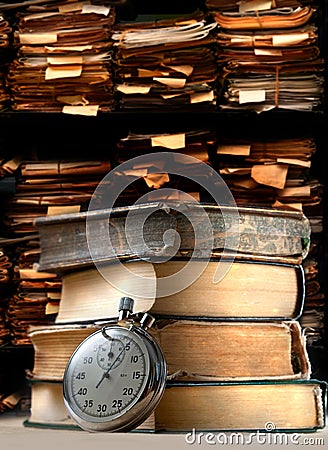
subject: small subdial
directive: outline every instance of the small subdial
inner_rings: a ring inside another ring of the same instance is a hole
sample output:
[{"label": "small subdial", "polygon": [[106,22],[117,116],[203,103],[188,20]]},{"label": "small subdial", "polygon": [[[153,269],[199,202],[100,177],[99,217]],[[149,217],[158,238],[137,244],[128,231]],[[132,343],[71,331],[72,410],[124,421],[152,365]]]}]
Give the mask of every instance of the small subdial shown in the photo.
[{"label": "small subdial", "polygon": [[97,356],[97,362],[100,367],[105,370],[109,368],[113,369],[119,366],[124,359],[125,355],[125,345],[118,339],[109,338],[101,344],[98,349]]}]

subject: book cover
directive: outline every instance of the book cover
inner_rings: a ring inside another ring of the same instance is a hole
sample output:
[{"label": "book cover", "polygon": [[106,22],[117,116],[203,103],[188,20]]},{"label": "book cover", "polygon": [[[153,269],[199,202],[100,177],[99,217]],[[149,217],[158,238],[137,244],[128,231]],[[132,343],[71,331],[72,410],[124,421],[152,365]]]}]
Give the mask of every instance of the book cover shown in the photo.
[{"label": "book cover", "polygon": [[[123,257],[127,258],[152,256],[165,257],[172,255],[172,250],[192,254],[195,248],[201,253],[220,252],[246,253],[251,256],[267,256],[294,257],[299,263],[308,253],[310,241],[310,228],[308,220],[304,214],[294,210],[270,208],[217,206],[209,204],[185,203],[183,212],[176,209],[177,205],[173,201],[167,204],[154,202],[124,207],[35,218],[35,225],[40,237],[41,253],[38,270],[44,270],[62,272],[88,266],[95,262],[100,263]],[[164,242],[163,237],[166,231],[170,231],[170,242]],[[129,233],[126,232],[126,219],[129,214]]]}]

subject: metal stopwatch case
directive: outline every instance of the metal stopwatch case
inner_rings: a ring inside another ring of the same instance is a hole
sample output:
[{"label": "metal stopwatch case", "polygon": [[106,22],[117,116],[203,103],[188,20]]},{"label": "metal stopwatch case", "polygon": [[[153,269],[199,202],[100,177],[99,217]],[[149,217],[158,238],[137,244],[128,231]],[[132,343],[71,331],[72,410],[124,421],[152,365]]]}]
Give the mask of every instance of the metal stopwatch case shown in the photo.
[{"label": "metal stopwatch case", "polygon": [[164,393],[167,373],[167,368],[164,356],[159,346],[152,336],[147,332],[147,328],[153,324],[154,320],[149,314],[144,314],[139,323],[132,320],[133,300],[125,297],[120,300],[118,325],[106,325],[83,340],[73,353],[68,362],[64,373],[63,386],[64,403],[72,419],[83,429],[87,431],[130,431],[142,423],[152,412],[156,407]]}]

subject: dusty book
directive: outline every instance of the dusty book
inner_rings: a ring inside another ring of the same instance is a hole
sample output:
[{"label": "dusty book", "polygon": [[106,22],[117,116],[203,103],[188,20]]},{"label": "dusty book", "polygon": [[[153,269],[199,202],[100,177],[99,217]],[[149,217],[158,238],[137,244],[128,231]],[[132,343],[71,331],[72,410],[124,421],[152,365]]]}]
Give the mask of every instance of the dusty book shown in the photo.
[{"label": "dusty book", "polygon": [[[307,380],[247,382],[193,382],[168,382],[163,396],[158,406],[148,419],[134,431],[153,432],[187,432],[186,438],[192,442],[193,434],[200,431],[264,431],[309,432],[324,429],[326,422],[326,411],[325,407],[327,383],[315,379]],[[24,426],[29,427],[79,429],[75,422],[68,416],[63,400],[62,389],[62,382],[34,381],[31,385],[31,414],[24,422]]]},{"label": "dusty book", "polygon": [[[159,320],[156,327],[148,330],[159,343],[163,351],[168,367],[168,374],[171,379],[212,380],[286,379],[306,379],[310,377],[311,370],[304,339],[298,321],[278,322],[221,322],[178,320]],[[76,324],[47,327],[36,327],[31,330],[29,335],[34,347],[34,366],[30,375],[31,379],[53,380],[62,381],[66,365],[75,348],[89,335],[100,327],[94,326],[85,326]],[[95,355],[102,350],[95,348]]]},{"label": "dusty book", "polygon": [[301,212],[289,209],[265,208],[248,206],[242,207],[221,206],[210,204],[188,203],[162,203],[155,202],[122,207],[35,218],[35,226],[40,236],[41,253],[38,270],[44,270],[61,272],[121,258],[146,257],[166,257],[179,252],[189,255],[197,252],[200,256],[223,252],[245,253],[252,256],[293,257],[299,261],[307,255],[309,249],[311,232],[308,218]]}]

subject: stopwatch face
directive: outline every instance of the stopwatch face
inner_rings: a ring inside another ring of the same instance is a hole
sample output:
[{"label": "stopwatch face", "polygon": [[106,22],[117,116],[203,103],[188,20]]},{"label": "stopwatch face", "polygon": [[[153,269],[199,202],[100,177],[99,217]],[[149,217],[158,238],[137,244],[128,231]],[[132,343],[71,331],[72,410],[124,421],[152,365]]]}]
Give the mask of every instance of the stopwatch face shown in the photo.
[{"label": "stopwatch face", "polygon": [[[122,327],[109,327],[104,331],[97,331],[84,340],[75,351],[67,365],[64,377],[64,401],[72,417],[84,428],[90,431],[100,429],[108,429],[106,424],[117,421],[143,399],[153,377],[151,373],[151,364],[148,346],[140,335]],[[99,427],[91,424],[100,424]]]}]

